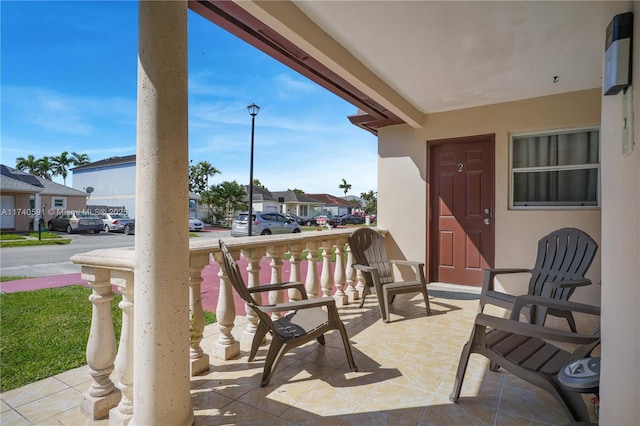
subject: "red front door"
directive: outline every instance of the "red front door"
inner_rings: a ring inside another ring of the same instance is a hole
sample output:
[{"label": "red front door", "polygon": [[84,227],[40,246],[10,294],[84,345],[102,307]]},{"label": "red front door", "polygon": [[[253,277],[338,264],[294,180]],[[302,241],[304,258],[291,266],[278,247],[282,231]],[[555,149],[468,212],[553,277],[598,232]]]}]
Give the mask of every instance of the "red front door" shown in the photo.
[{"label": "red front door", "polygon": [[493,267],[494,261],[494,141],[494,135],[479,136],[435,141],[431,141],[429,146],[431,227],[430,238],[430,280],[434,281],[470,285],[481,285],[483,277],[483,268]]}]

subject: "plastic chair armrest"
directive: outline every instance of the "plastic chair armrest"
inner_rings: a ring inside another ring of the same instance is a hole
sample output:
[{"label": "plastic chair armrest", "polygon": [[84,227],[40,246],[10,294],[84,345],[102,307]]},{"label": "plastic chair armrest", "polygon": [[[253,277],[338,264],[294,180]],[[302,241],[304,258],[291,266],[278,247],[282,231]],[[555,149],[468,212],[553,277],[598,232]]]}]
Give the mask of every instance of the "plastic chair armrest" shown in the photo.
[{"label": "plastic chair armrest", "polygon": [[322,297],[324,298],[311,299],[307,299],[296,301],[291,301],[278,304],[274,305],[261,305],[257,307],[262,311],[268,313],[297,310],[310,308],[327,306],[328,307],[335,306],[335,300],[330,297]]}]

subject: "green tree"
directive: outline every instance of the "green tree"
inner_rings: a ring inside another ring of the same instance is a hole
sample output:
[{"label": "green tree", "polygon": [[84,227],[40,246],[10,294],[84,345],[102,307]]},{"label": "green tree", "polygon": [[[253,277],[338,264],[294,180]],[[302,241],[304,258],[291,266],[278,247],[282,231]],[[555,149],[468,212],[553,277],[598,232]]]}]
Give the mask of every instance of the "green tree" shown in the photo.
[{"label": "green tree", "polygon": [[348,183],[347,182],[344,178],[342,178],[342,182],[338,187],[343,190],[343,191],[345,195],[345,200],[347,196],[347,192],[351,189],[352,185]]},{"label": "green tree", "polygon": [[60,155],[56,156],[48,157],[51,164],[51,171],[54,176],[62,176],[64,185],[66,186],[66,179],[68,175],[68,170],[69,166],[77,164],[75,157],[70,156],[68,152],[64,150]]},{"label": "green tree", "polygon": [[189,165],[189,191],[202,195],[202,193],[209,189],[209,178],[222,172],[219,170],[210,163],[206,161],[201,161],[196,164]]},{"label": "green tree", "polygon": [[82,153],[72,152],[71,154],[73,157],[73,163],[75,166],[79,166],[83,165],[88,164],[90,163],[90,159],[88,155],[86,153]]},{"label": "green tree", "polygon": [[288,189],[287,191],[291,191],[298,194],[305,194],[305,192],[303,190],[296,188],[292,189]]},{"label": "green tree", "polygon": [[263,189],[268,191],[268,188],[264,185],[261,183],[259,179],[254,178],[253,181],[253,186],[254,188],[258,188]]},{"label": "green tree", "polygon": [[48,180],[52,180],[52,172],[53,166],[50,162],[48,157],[43,157],[38,160],[37,168],[35,172],[36,176],[39,176]]},{"label": "green tree", "polygon": [[377,193],[372,190],[365,193],[361,193],[361,197],[365,202],[364,211],[366,215],[373,214],[377,214]]},{"label": "green tree", "polygon": [[26,157],[28,158],[20,157],[16,158],[16,166],[15,164],[16,169],[35,175],[39,165],[37,160],[34,155],[30,154]]},{"label": "green tree", "polygon": [[207,204],[210,215],[215,218],[217,222],[225,221],[228,218],[232,217],[236,211],[246,208],[246,201],[247,193],[244,186],[239,184],[235,181],[231,182],[225,181],[220,184],[214,185],[209,189],[204,191],[201,195],[201,202]]}]

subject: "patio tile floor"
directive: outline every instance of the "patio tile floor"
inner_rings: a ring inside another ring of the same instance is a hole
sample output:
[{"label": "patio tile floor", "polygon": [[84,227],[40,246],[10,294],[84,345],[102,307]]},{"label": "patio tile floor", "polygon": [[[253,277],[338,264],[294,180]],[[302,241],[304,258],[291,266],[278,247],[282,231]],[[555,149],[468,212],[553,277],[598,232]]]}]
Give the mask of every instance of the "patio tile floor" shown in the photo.
[{"label": "patio tile floor", "polygon": [[[470,333],[478,302],[476,298],[430,285],[432,316],[425,316],[424,303],[419,297],[398,296],[394,304],[391,324],[381,322],[375,296],[370,296],[362,310],[356,303],[343,307],[340,311],[351,341],[358,372],[350,372],[338,333],[327,334],[324,348],[313,341],[287,355],[268,386],[259,387],[266,346],[262,347],[254,362],[247,363],[248,347],[243,341],[240,358],[226,361],[210,357],[210,372],[190,379],[195,425],[221,425],[228,424],[251,425],[439,425],[446,424],[469,425],[547,425],[568,424],[569,420],[554,399],[544,392],[503,371],[489,372],[487,359],[473,354],[469,364],[460,400],[456,405],[449,401],[461,349]],[[1,394],[1,425],[108,425],[108,419],[90,421],[80,411],[82,395],[91,382],[85,366]],[[206,351],[218,337],[217,325],[207,325],[202,345]],[[590,317],[577,317],[578,329],[584,331],[598,328]],[[239,338],[247,321],[239,316],[233,333]],[[504,316],[504,311],[493,307],[488,313]],[[559,320],[558,328],[569,328]]]}]

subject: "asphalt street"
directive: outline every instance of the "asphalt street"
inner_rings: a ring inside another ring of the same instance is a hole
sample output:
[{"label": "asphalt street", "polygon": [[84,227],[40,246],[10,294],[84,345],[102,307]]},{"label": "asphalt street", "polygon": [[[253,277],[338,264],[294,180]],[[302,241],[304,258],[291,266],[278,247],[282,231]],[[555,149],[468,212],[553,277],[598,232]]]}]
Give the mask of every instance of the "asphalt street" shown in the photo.
[{"label": "asphalt street", "polygon": [[[121,233],[106,233],[102,232],[98,234],[88,233],[71,234],[59,233],[63,238],[71,238],[73,243],[66,245],[55,245],[0,248],[0,276],[16,276],[37,277],[78,273],[82,272],[80,266],[72,263],[69,259],[73,255],[99,249],[134,246],[134,236]],[[229,230],[208,230],[203,232],[195,233],[199,236],[191,238],[217,238],[229,236]]]}]

